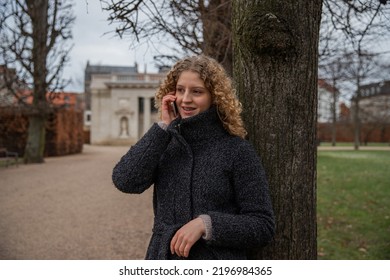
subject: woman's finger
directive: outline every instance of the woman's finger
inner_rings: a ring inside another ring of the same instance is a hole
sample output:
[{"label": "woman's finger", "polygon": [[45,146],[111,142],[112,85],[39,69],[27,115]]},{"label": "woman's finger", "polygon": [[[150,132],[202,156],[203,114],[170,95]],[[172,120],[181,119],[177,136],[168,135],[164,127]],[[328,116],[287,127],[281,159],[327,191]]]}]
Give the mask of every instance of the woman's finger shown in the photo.
[{"label": "woman's finger", "polygon": [[[174,251],[178,256],[182,256],[181,253],[181,245],[183,242],[183,238],[180,236],[178,236],[174,245]],[[178,235],[178,233],[175,234]]]},{"label": "woman's finger", "polygon": [[162,121],[164,121],[168,126],[170,122],[176,118],[171,107],[171,103],[176,101],[176,97],[174,94],[174,92],[171,93],[173,94],[169,94],[163,97],[162,102]]},{"label": "woman's finger", "polygon": [[175,247],[177,240],[177,235],[175,234],[170,243],[170,249],[172,256],[175,252]]}]

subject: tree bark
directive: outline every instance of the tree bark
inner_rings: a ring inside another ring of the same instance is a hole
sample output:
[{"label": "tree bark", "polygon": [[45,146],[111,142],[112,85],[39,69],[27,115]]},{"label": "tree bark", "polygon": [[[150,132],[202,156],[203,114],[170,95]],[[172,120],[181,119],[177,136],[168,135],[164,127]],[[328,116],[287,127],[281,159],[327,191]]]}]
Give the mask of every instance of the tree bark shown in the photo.
[{"label": "tree bark", "polygon": [[354,98],[353,103],[353,114],[354,134],[354,150],[359,150],[360,144],[361,132],[360,117],[360,107],[359,109],[360,94],[359,92],[360,90],[358,85],[358,93],[356,97]]},{"label": "tree bark", "polygon": [[25,163],[43,163],[44,161],[43,157],[45,144],[45,136],[46,132],[45,127],[46,119],[38,114],[34,116],[30,116],[29,119],[28,136],[26,145],[25,149],[24,160]]},{"label": "tree bark", "polygon": [[338,95],[338,91],[336,85],[337,83],[335,78],[333,78],[332,89],[332,102],[331,106],[332,114],[332,146],[336,146],[337,124],[337,107]]},{"label": "tree bark", "polygon": [[243,116],[250,140],[261,157],[268,177],[277,226],[276,234],[273,242],[263,249],[254,251],[251,257],[258,259],[317,259],[316,188],[316,157],[317,87],[318,45],[322,0],[309,1],[303,0],[292,1],[270,0],[262,1],[233,1],[233,74],[239,98],[243,105]]}]

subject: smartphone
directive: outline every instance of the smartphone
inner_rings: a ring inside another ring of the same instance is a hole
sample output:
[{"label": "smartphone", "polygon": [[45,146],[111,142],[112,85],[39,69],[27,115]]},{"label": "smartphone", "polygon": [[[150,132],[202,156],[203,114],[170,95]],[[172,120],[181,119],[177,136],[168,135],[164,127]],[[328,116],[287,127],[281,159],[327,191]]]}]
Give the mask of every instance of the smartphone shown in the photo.
[{"label": "smartphone", "polygon": [[171,105],[172,110],[175,118],[176,116],[177,118],[178,113],[178,109],[176,103],[177,102],[172,102],[170,103]]}]

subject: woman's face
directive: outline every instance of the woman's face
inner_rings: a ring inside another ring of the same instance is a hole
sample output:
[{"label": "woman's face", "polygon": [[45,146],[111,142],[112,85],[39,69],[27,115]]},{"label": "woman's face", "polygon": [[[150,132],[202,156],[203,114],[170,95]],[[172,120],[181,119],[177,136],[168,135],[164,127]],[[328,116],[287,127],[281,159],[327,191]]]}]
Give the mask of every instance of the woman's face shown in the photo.
[{"label": "woman's face", "polygon": [[212,99],[211,94],[205,86],[204,82],[199,76],[198,72],[188,71],[183,71],[180,75],[176,87],[176,104],[178,108],[180,114],[182,118],[187,118],[198,114],[209,109],[212,103]]}]

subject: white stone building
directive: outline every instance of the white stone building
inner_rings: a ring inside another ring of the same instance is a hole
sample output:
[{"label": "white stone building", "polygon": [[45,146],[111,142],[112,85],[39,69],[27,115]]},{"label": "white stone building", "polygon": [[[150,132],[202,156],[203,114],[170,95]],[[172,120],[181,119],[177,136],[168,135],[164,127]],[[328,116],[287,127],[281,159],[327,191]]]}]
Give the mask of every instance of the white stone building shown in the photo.
[{"label": "white stone building", "polygon": [[166,73],[151,74],[143,73],[116,73],[112,74],[92,74],[90,86],[91,94],[91,144],[104,145],[131,145],[136,143],[158,118],[157,111],[154,107],[154,97],[157,89],[160,83],[165,77]]}]

